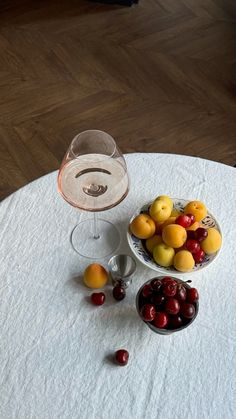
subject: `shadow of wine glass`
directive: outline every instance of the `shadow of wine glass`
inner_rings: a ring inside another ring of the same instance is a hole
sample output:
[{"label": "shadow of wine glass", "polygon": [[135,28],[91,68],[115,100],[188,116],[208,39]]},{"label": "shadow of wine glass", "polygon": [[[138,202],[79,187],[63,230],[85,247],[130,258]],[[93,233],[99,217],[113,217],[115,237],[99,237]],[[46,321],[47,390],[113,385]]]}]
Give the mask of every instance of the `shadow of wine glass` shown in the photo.
[{"label": "shadow of wine glass", "polygon": [[126,253],[127,254],[132,255],[132,253],[129,247],[127,239],[127,232],[129,224],[129,218],[123,218],[125,219],[115,222],[114,224],[118,230],[120,234],[121,239],[119,247],[117,250],[119,252],[122,248],[122,253]]}]

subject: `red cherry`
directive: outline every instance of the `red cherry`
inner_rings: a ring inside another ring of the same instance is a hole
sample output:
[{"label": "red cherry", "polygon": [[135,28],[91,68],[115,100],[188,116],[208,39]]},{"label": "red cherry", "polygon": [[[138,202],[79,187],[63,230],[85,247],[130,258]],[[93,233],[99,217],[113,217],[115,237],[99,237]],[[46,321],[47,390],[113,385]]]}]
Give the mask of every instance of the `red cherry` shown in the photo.
[{"label": "red cherry", "polygon": [[193,257],[196,263],[200,263],[203,262],[205,255],[205,253],[200,247],[199,251],[193,254]]},{"label": "red cherry", "polygon": [[159,328],[163,328],[167,325],[168,321],[168,317],[166,313],[164,312],[157,312],[154,319],[153,323],[155,327]]},{"label": "red cherry", "polygon": [[183,322],[182,318],[178,315],[173,315],[175,316],[170,316],[169,319],[169,325],[172,329],[176,329],[180,328],[183,324]]},{"label": "red cherry", "polygon": [[168,297],[174,297],[176,293],[177,289],[177,283],[174,281],[170,281],[166,283],[163,287],[163,294]]},{"label": "red cherry", "polygon": [[200,242],[206,238],[208,236],[208,232],[206,228],[199,227],[194,233],[195,233],[195,238]]},{"label": "red cherry", "polygon": [[184,302],[181,306],[180,313],[181,313],[183,317],[190,319],[194,317],[195,313],[195,309],[194,305],[190,303]]},{"label": "red cherry", "polygon": [[141,310],[140,314],[144,321],[150,321],[154,320],[155,316],[155,306],[151,304],[145,304],[141,309]]},{"label": "red cherry", "polygon": [[193,223],[194,225],[195,220],[195,216],[192,214],[185,214],[190,218],[191,222],[190,227]]},{"label": "red cherry", "polygon": [[168,314],[174,315],[178,313],[180,309],[180,305],[177,299],[175,298],[168,298],[165,305],[165,309]]},{"label": "red cherry", "polygon": [[172,279],[174,278],[169,277],[165,277],[160,281],[162,281],[162,285],[166,285],[165,284],[170,282],[174,283],[172,282],[176,283],[177,282]]},{"label": "red cherry", "polygon": [[105,294],[102,292],[98,292],[100,293],[92,293],[91,296],[91,302],[95,305],[103,305],[105,301]]},{"label": "red cherry", "polygon": [[160,291],[162,285],[162,281],[160,279],[154,278],[151,282],[150,284],[152,289],[155,291]]},{"label": "red cherry", "polygon": [[185,228],[190,227],[191,223],[191,220],[189,216],[185,215],[180,215],[180,217],[179,215],[175,221],[175,223],[180,225]]},{"label": "red cherry", "polygon": [[192,254],[197,253],[200,249],[200,245],[198,241],[197,240],[189,239],[187,240],[185,245],[187,250],[191,252]]},{"label": "red cherry", "polygon": [[115,359],[118,364],[122,366],[123,366],[127,365],[129,358],[129,353],[128,351],[124,349],[119,349],[121,350],[117,350],[115,354]]},{"label": "red cherry", "polygon": [[124,288],[120,286],[115,286],[112,291],[114,299],[117,299],[115,300],[120,301],[124,299],[126,295],[126,292]]},{"label": "red cherry", "polygon": [[186,297],[186,289],[183,285],[179,285],[177,288],[177,292],[176,293],[175,298],[179,300],[178,301],[182,302],[185,301]]},{"label": "red cherry", "polygon": [[195,303],[199,298],[199,294],[197,289],[195,288],[191,288],[187,290],[187,301],[190,303]]},{"label": "red cherry", "polygon": [[152,293],[152,288],[150,284],[147,284],[143,286],[142,293],[143,297],[148,298]]}]

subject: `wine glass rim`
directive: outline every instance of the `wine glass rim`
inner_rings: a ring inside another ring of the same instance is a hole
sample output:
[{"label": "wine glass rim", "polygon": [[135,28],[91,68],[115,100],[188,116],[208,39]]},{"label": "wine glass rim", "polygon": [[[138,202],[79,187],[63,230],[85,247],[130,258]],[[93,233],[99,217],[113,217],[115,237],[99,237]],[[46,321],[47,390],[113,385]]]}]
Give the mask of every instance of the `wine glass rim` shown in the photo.
[{"label": "wine glass rim", "polygon": [[[92,129],[90,130],[86,130],[81,132],[75,136],[71,142],[70,147],[70,151],[76,159],[80,157],[81,155],[78,156],[74,153],[73,148],[73,144],[77,138],[78,139],[81,135],[91,132],[95,132],[105,134],[109,137],[110,137],[110,139],[113,144],[114,148],[112,153],[108,155],[106,155],[106,159],[108,158],[112,158],[114,155],[116,151],[117,147],[116,143],[113,137],[109,134],[108,133],[101,130]],[[101,161],[100,158],[99,161]]]}]

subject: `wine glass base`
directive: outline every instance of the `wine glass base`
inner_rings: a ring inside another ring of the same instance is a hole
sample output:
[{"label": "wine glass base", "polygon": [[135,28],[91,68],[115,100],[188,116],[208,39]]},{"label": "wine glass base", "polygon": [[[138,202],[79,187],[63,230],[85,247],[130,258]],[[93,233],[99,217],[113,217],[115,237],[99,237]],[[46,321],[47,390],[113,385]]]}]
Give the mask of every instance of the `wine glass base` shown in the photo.
[{"label": "wine glass base", "polygon": [[98,218],[97,222],[98,224],[99,237],[94,239],[93,228],[93,219],[88,219],[83,221],[76,225],[72,231],[70,239],[73,249],[79,254],[84,257],[92,259],[99,259],[104,258],[112,254],[119,247],[121,239],[120,234],[117,228],[111,222]]}]

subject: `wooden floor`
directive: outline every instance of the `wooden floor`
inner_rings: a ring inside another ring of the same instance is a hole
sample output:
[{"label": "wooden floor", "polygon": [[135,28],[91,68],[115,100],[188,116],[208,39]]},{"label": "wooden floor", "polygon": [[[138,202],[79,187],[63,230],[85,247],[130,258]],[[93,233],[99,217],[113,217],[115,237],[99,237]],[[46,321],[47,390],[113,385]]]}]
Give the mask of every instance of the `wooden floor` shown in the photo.
[{"label": "wooden floor", "polygon": [[0,199],[38,177],[58,168],[61,160],[73,136],[80,131],[93,128],[104,130],[114,136],[123,152],[161,152],[185,154],[202,157],[232,165],[236,165],[236,0],[140,0],[139,4],[130,8],[81,0],[1,0],[0,6]]}]

